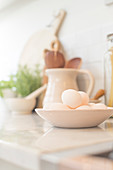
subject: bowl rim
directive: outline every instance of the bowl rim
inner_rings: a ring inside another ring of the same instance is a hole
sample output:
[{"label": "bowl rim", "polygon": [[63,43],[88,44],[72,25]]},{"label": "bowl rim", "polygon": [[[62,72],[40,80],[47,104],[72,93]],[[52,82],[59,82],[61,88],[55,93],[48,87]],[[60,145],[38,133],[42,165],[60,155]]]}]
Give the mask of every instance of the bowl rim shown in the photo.
[{"label": "bowl rim", "polygon": [[33,98],[29,99],[21,98],[17,98],[19,97],[15,98],[17,97],[13,98],[5,98],[5,101],[11,101],[15,102],[19,101],[17,102],[22,101],[27,101],[25,102],[29,101],[33,101],[34,100],[35,101],[37,99]]},{"label": "bowl rim", "polygon": [[45,112],[43,111],[48,112],[54,112],[52,111],[57,112],[85,112],[86,111],[90,112],[95,111],[93,112],[97,111],[95,112],[100,111],[105,111],[110,110],[108,111],[113,111],[113,107],[107,107],[107,109],[92,109],[78,110],[74,109],[66,110],[60,110],[50,109],[36,108],[35,110],[36,112],[41,111]]}]

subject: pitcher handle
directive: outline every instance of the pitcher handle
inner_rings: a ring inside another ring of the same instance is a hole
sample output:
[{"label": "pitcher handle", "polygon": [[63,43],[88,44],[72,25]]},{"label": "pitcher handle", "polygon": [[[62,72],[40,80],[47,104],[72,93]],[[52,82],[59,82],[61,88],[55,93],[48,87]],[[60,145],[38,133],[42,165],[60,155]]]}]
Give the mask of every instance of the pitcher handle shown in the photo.
[{"label": "pitcher handle", "polygon": [[86,92],[89,96],[90,96],[94,87],[94,82],[95,84],[94,77],[90,71],[86,70],[78,70],[77,69],[78,73],[83,74],[87,74],[89,78],[89,86]]}]

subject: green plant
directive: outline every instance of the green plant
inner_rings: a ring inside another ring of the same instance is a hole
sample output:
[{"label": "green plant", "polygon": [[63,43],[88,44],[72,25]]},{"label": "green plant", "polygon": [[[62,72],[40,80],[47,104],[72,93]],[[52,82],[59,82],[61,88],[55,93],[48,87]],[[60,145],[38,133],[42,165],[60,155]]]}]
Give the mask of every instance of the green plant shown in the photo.
[{"label": "green plant", "polygon": [[5,80],[0,81],[0,96],[4,97],[3,96],[3,89],[9,88],[11,89],[15,88],[16,91],[18,96],[20,96],[24,97],[31,93],[32,92],[37,89],[41,86],[41,78],[40,74],[39,65],[36,65],[35,71],[30,69],[26,66],[22,67],[23,66],[19,66],[17,73],[15,75],[11,75],[9,76],[9,80],[7,81],[3,81]]},{"label": "green plant", "polygon": [[41,86],[41,78],[40,74],[39,65],[36,65],[36,69],[34,71],[29,69],[28,68],[27,66],[21,67],[20,65],[18,71],[16,75],[16,88],[17,94],[24,97],[31,93],[32,92],[37,89]]},{"label": "green plant", "polygon": [[9,78],[9,80],[5,81],[6,80],[1,80],[0,83],[0,96],[3,97],[3,89],[8,89],[6,88],[13,89],[15,86],[16,88],[16,85],[14,79],[15,76],[14,75],[10,75]]}]

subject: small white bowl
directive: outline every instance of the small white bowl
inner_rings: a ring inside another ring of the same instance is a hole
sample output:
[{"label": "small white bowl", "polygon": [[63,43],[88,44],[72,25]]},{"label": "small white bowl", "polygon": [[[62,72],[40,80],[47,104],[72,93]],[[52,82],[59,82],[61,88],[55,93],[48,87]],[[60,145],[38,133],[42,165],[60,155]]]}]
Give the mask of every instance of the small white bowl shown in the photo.
[{"label": "small white bowl", "polygon": [[109,108],[108,106],[108,108],[104,110],[105,109],[100,109],[96,110],[92,109],[93,110],[75,110],[77,109],[69,110],[53,110],[35,109],[35,110],[40,117],[47,121],[52,125],[57,127],[74,128],[78,128],[93,127],[97,126],[103,122],[107,119],[112,115],[113,115],[113,108]]},{"label": "small white bowl", "polygon": [[5,99],[5,101],[9,109],[12,113],[19,114],[30,114],[34,108],[36,103],[36,99],[32,98],[34,99],[17,98],[7,98],[9,99]]}]

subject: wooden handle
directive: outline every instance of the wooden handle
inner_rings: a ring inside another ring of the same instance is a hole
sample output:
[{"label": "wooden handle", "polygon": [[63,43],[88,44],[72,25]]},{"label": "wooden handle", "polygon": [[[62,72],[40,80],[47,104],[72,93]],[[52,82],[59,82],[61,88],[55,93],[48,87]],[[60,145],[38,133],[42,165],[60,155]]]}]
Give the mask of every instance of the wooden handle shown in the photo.
[{"label": "wooden handle", "polygon": [[66,14],[66,10],[65,12],[63,9],[61,9],[55,19],[51,26],[51,27],[53,34],[57,35],[63,21]]},{"label": "wooden handle", "polygon": [[53,41],[52,41],[51,45],[51,49],[54,51],[58,51],[60,48],[60,42],[57,40]]},{"label": "wooden handle", "polygon": [[101,97],[105,94],[105,90],[103,89],[102,89],[98,90],[98,91],[94,97],[91,99],[95,100],[99,99]]}]

